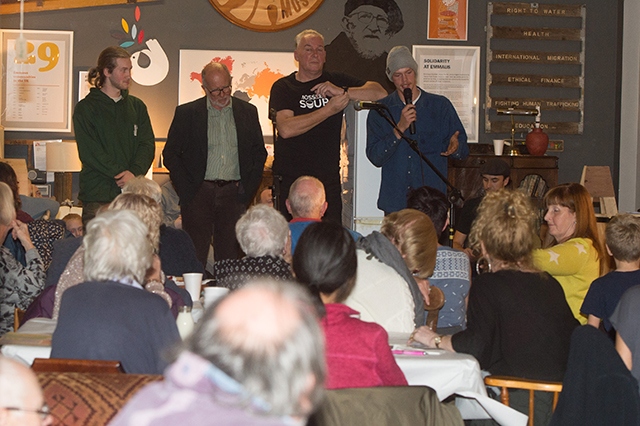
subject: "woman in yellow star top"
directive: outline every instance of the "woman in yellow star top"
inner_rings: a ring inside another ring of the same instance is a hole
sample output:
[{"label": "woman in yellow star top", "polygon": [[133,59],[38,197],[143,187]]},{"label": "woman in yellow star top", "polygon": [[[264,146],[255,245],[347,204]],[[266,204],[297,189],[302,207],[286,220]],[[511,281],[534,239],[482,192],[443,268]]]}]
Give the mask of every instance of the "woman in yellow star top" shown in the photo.
[{"label": "woman in yellow star top", "polygon": [[596,227],[596,219],[590,195],[584,186],[576,183],[569,183],[560,185],[551,189],[545,196],[545,203],[547,210],[544,218],[548,225],[548,232],[553,238],[551,245],[547,248],[535,250],[533,254],[534,263],[537,268],[550,274],[559,281],[564,290],[567,301],[574,315],[582,324],[586,324],[588,318],[580,313],[580,308],[587,292],[593,280],[603,274],[608,264],[608,258]]}]

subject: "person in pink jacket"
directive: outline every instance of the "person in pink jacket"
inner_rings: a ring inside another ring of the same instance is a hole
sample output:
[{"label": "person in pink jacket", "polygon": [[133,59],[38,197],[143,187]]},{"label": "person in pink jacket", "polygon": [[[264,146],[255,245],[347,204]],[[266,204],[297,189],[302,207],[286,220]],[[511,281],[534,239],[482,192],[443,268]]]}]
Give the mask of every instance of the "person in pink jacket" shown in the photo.
[{"label": "person in pink jacket", "polygon": [[323,305],[324,315],[320,322],[325,335],[326,347],[327,377],[326,388],[331,389],[384,386],[399,386],[408,385],[404,375],[396,363],[389,346],[387,332],[378,324],[361,321],[358,312],[341,303],[346,299],[354,286],[357,268],[357,259],[354,240],[342,226],[328,222],[312,223],[302,234],[293,257],[293,269],[297,280],[308,287]]}]

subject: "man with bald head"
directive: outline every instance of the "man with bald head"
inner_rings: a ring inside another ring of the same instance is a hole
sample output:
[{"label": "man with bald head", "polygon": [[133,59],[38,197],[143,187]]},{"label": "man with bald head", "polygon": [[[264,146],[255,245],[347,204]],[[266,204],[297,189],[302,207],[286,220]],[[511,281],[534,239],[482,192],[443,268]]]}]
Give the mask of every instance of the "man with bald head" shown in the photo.
[{"label": "man with bald head", "polygon": [[[293,182],[290,188],[288,197],[285,202],[287,210],[291,215],[293,219],[289,222],[289,227],[291,231],[291,253],[294,252],[298,240],[304,230],[312,223],[321,221],[328,207],[326,199],[324,186],[320,180],[311,176],[301,176]],[[362,236],[358,233],[348,229],[348,230],[356,241]]]},{"label": "man with bald head", "polygon": [[304,425],[308,416],[321,399],[325,376],[323,339],[314,305],[308,292],[301,286],[291,283],[260,280],[232,292],[207,310],[192,334],[183,344],[182,349],[174,363],[166,370],[164,381],[151,384],[135,395],[110,425],[140,425],[211,424],[212,418],[220,425],[242,424],[261,425]]},{"label": "man with bald head", "polygon": [[202,86],[205,96],[176,108],[163,153],[164,163],[170,172],[170,178],[179,197],[183,229],[192,237],[198,258],[205,268],[212,236],[215,261],[239,258],[240,250],[235,235],[235,224],[255,195],[260,184],[267,154],[256,107],[231,95],[232,79],[228,69],[223,63],[211,62],[202,69]]},{"label": "man with bald head", "polygon": [[53,420],[44,401],[44,395],[36,377],[32,370],[17,361],[0,356],[0,425],[7,426],[48,426],[53,424]]}]

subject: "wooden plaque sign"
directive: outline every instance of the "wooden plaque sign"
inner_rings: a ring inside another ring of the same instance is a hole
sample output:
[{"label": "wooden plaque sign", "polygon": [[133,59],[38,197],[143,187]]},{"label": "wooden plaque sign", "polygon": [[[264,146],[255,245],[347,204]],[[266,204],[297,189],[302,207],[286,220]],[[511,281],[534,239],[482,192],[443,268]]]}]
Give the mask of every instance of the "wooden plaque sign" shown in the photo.
[{"label": "wooden plaque sign", "polygon": [[580,5],[538,4],[540,3],[493,3],[493,14],[498,15],[523,16],[535,16],[558,17],[581,17],[582,10]]},{"label": "wooden plaque sign", "polygon": [[490,98],[490,108],[508,108],[512,107],[517,108],[530,108],[535,109],[537,105],[544,110],[554,110],[577,111],[581,110],[581,99],[551,99],[501,98]]},{"label": "wooden plaque sign", "polygon": [[581,76],[552,76],[515,74],[492,74],[492,84],[496,84],[508,86],[532,86],[555,87],[581,88]]},{"label": "wooden plaque sign", "polygon": [[530,63],[553,64],[575,64],[579,65],[581,62],[581,54],[578,52],[547,52],[525,51],[513,51],[495,50],[490,52],[492,61],[497,62],[511,62]]},{"label": "wooden plaque sign", "polygon": [[[545,132],[555,134],[582,134],[582,123],[574,122],[541,122],[541,127]],[[490,132],[501,133],[511,133],[511,121],[492,121],[490,127]],[[534,125],[532,121],[525,122],[515,121],[515,127],[516,133],[528,133]]]},{"label": "wooden plaque sign", "polygon": [[557,28],[544,28],[522,27],[513,27],[495,26],[493,29],[493,36],[497,38],[514,39],[539,40],[581,40],[581,29]]},{"label": "wooden plaque sign", "polygon": [[[497,109],[513,108],[518,109],[540,109],[542,127],[548,134],[582,134],[584,125],[584,102],[586,6],[581,4],[552,4],[513,2],[489,2],[487,6],[486,51],[485,131],[489,133],[502,133],[511,134],[511,122],[509,117],[497,114]],[[533,125],[533,118],[518,115],[518,111],[513,111],[515,130],[523,138]]]}]

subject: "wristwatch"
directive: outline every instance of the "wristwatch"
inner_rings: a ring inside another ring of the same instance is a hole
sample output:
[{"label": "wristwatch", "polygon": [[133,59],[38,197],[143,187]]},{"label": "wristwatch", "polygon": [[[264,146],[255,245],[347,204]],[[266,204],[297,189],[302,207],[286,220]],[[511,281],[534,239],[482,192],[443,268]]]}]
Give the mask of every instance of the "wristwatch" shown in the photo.
[{"label": "wristwatch", "polygon": [[442,341],[442,336],[439,336],[439,335],[435,337],[434,340],[435,347],[439,349]]}]

